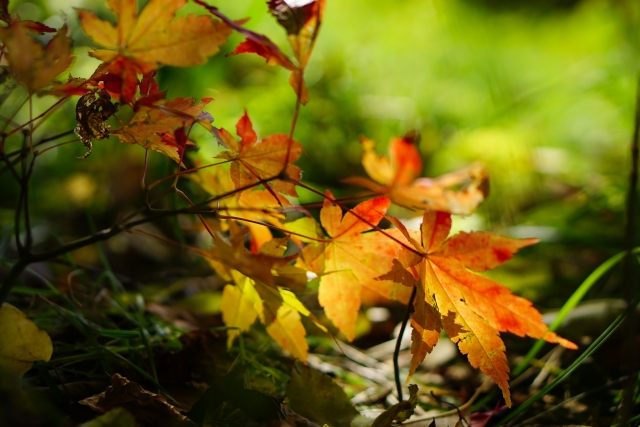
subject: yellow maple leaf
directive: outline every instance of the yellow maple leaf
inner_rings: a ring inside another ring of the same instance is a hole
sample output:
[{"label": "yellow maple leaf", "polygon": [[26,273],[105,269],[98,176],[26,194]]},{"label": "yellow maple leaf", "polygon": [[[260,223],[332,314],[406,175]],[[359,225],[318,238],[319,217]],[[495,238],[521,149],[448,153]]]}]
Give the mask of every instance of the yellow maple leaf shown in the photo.
[{"label": "yellow maple leaf", "polygon": [[21,377],[31,368],[34,362],[40,360],[49,361],[53,352],[52,342],[46,331],[41,330],[22,312],[8,303],[3,303],[0,307],[0,367],[6,372]]},{"label": "yellow maple leaf", "polygon": [[160,64],[175,66],[191,66],[203,64],[207,57],[217,53],[231,31],[227,25],[219,21],[214,21],[208,16],[189,15],[175,19],[176,11],[186,5],[186,0],[150,0],[138,15],[137,0],[107,0],[108,5],[118,18],[118,22],[116,26],[95,16],[91,11],[80,9],[78,11],[83,29],[92,40],[105,48],[92,51],[91,55],[108,63],[121,55],[140,65],[142,72],[149,72]]},{"label": "yellow maple leaf", "polygon": [[232,344],[236,337],[242,332],[248,331],[258,317],[266,328],[267,332],[280,346],[294,357],[306,363],[308,355],[308,344],[306,340],[306,332],[301,321],[301,314],[310,318],[317,323],[317,321],[292,292],[278,287],[274,287],[248,277],[233,269],[231,276],[234,284],[226,285],[223,291],[221,308],[223,320],[227,327],[236,328],[228,330],[228,347]]},{"label": "yellow maple leaf", "polygon": [[[267,223],[281,229],[287,227],[283,222],[287,217],[278,209],[292,205],[284,196],[264,190],[243,191],[239,197],[230,196],[215,200],[212,205],[218,210],[236,218],[250,230],[252,246],[258,249],[273,238],[270,228],[259,223]],[[200,169],[197,173],[187,175],[208,193],[213,196],[220,196],[233,193],[235,188],[229,171],[220,167]],[[228,224],[224,221],[220,221],[222,231],[228,231]],[[295,236],[291,236],[294,241]]]},{"label": "yellow maple leaf", "polygon": [[91,51],[90,55],[112,64],[110,71],[122,76],[124,82],[122,92],[125,102],[129,102],[133,96],[137,82],[136,75],[151,72],[161,65],[179,66],[184,67],[204,64],[209,56],[216,54],[231,32],[227,25],[208,16],[187,15],[183,17],[175,18],[176,11],[186,5],[186,0],[150,0],[139,14],[137,0],[107,0],[108,5],[118,18],[118,24],[114,25],[97,17],[92,11],[77,9],[83,30],[94,42],[104,48]]}]

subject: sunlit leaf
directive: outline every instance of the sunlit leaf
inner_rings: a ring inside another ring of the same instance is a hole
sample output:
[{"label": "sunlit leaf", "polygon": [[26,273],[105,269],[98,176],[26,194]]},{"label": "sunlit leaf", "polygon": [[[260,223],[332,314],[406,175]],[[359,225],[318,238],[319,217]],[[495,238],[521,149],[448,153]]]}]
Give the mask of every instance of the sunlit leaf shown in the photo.
[{"label": "sunlit leaf", "polygon": [[375,151],[375,142],[365,139],[361,140],[364,151],[362,162],[365,169],[371,178],[357,177],[345,178],[344,182],[364,187],[374,192],[387,195],[393,203],[414,210],[438,210],[460,215],[470,215],[484,199],[488,192],[488,171],[483,166],[476,164],[461,170],[435,178],[419,178],[422,168],[422,160],[415,144],[418,138],[413,132],[401,138],[392,138],[389,149],[389,156],[378,156]]},{"label": "sunlit leaf", "polygon": [[396,230],[388,230],[386,235],[380,232],[369,232],[384,216],[390,204],[389,198],[383,196],[360,203],[343,217],[341,208],[332,202],[333,196],[328,191],[320,214],[322,225],[330,237],[330,243],[309,244],[302,251],[304,260],[311,270],[320,276],[319,301],[323,307],[328,318],[352,341],[355,336],[355,325],[360,304],[363,287],[369,288],[387,298],[406,301],[410,293],[410,288],[399,285],[389,280],[375,280],[390,269],[396,252],[402,246],[392,239],[404,239]]},{"label": "sunlit leaf", "polygon": [[94,57],[114,65],[109,67],[111,72],[124,76],[122,90],[123,102],[129,102],[134,94],[137,81],[136,75],[148,73],[163,65],[187,67],[205,63],[207,58],[217,53],[231,31],[228,26],[207,16],[186,15],[175,19],[176,12],[186,4],[186,0],[150,0],[139,13],[137,0],[108,0],[107,3],[118,19],[117,26],[99,18],[92,11],[77,9],[83,30],[95,43],[103,47],[90,53]]},{"label": "sunlit leaf", "polygon": [[[502,390],[507,405],[511,405],[509,386],[509,369],[505,353],[505,347],[498,332],[510,332],[520,336],[539,338],[573,349],[577,348],[574,344],[552,333],[542,321],[542,316],[532,305],[530,301],[512,294],[508,288],[484,277],[472,273],[466,268],[481,271],[496,267],[512,257],[518,249],[537,243],[537,239],[514,239],[482,233],[462,233],[447,239],[451,226],[451,217],[448,213],[428,211],[424,214],[421,228],[422,242],[411,240],[414,249],[411,253],[404,247],[400,259],[404,266],[419,275],[420,281],[412,324],[414,328],[412,336],[412,361],[410,367],[409,378],[424,358],[433,348],[442,328],[468,358],[472,366],[478,367],[495,381]],[[409,236],[409,232],[398,220],[390,219],[404,235]]]},{"label": "sunlit leaf", "polygon": [[236,131],[242,140],[238,142],[226,129],[218,129],[219,142],[229,150],[219,154],[217,158],[230,160],[231,164],[231,178],[236,188],[244,188],[262,180],[270,180],[263,185],[277,192],[294,197],[298,197],[293,183],[282,180],[288,178],[298,181],[301,177],[301,170],[291,163],[297,160],[302,151],[302,147],[298,142],[291,140],[288,136],[283,134],[271,135],[258,142],[246,111],[236,126]]}]

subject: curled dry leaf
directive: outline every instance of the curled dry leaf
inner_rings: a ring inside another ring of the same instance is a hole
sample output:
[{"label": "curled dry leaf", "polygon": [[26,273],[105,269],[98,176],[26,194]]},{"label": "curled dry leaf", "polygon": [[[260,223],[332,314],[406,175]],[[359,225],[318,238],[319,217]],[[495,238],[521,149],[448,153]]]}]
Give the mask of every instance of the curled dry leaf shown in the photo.
[{"label": "curled dry leaf", "polygon": [[44,47],[32,37],[32,31],[25,27],[19,19],[15,19],[6,27],[0,27],[0,38],[4,43],[10,70],[19,82],[27,87],[31,93],[35,93],[47,86],[61,73],[70,66],[73,59],[71,55],[71,40],[67,35],[68,29],[66,25],[60,28],[52,39]]},{"label": "curled dry leaf", "polygon": [[413,414],[418,402],[418,386],[414,384],[410,384],[408,388],[410,393],[409,399],[398,403],[389,408],[375,419],[371,426],[372,427],[391,427],[393,422],[403,422],[410,418]]},{"label": "curled dry leaf", "polygon": [[169,404],[164,396],[145,390],[141,385],[126,378],[116,373],[111,378],[112,384],[103,392],[80,401],[79,403],[90,407],[100,413],[106,413],[116,408],[124,408],[133,415],[138,423],[145,425],[151,425],[159,427],[193,427],[197,425],[183,415],[179,413],[173,405]]},{"label": "curled dry leaf", "polygon": [[105,121],[110,117],[118,110],[118,104],[111,103],[111,98],[105,89],[100,89],[94,92],[90,92],[80,97],[76,105],[76,117],[77,125],[74,131],[78,136],[88,151],[80,159],[88,158],[92,151],[92,139],[96,139],[100,140],[108,137],[110,127]]},{"label": "curled dry leaf", "polygon": [[459,215],[470,215],[484,199],[488,193],[488,171],[481,165],[475,164],[461,170],[435,178],[419,178],[422,168],[422,159],[416,146],[417,134],[411,133],[401,138],[392,138],[389,149],[389,156],[378,156],[375,151],[375,142],[364,137],[361,142],[364,150],[362,163],[370,179],[362,177],[350,177],[342,181],[366,188],[376,193],[387,195],[394,204],[415,210],[437,210]]},{"label": "curled dry leaf", "polygon": [[52,342],[47,332],[39,329],[24,313],[8,303],[3,303],[0,309],[0,367],[2,371],[21,377],[32,367],[35,361],[49,361],[53,352]]},{"label": "curled dry leaf", "polygon": [[286,31],[295,57],[300,65],[301,69],[305,69],[310,56],[321,25],[324,12],[325,0],[312,0],[299,5],[294,3],[283,0],[270,0],[267,4],[272,15],[276,18],[278,22]]},{"label": "curled dry leaf", "polygon": [[483,271],[494,268],[508,260],[521,248],[537,243],[538,239],[514,239],[482,232],[462,233],[447,239],[451,226],[451,215],[443,212],[428,211],[424,214],[421,228],[422,242],[414,239],[401,222],[393,218],[389,218],[414,246],[413,251],[403,248],[398,259],[414,276],[419,278],[412,323],[412,357],[408,380],[437,342],[442,328],[468,358],[472,366],[478,367],[495,381],[502,390],[507,405],[511,405],[508,383],[508,365],[503,342],[499,336],[499,332],[508,332],[537,339],[542,338],[551,343],[557,343],[569,349],[577,348],[575,344],[549,331],[540,314],[528,300],[514,295],[505,286],[470,271]]}]

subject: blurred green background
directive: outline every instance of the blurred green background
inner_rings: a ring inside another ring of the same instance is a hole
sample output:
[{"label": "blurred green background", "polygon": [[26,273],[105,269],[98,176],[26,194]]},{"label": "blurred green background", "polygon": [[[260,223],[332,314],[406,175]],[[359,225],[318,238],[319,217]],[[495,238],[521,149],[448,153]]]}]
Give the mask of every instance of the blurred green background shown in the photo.
[{"label": "blurred green background", "polygon": [[[475,215],[456,221],[456,229],[485,229],[520,237],[538,236],[544,241],[494,274],[527,297],[536,299],[544,306],[558,306],[601,261],[622,248],[624,212],[637,76],[640,63],[640,3],[636,0],[601,1],[597,0],[399,0],[388,2],[369,0],[327,0],[325,19],[306,77],[311,101],[302,110],[295,137],[307,150],[299,162],[306,182],[319,189],[331,188],[342,196],[354,190],[340,185],[340,178],[363,174],[359,137],[364,135],[377,141],[382,153],[389,139],[416,128],[423,136],[420,148],[425,162],[424,176],[436,176],[480,160],[490,168],[492,193]],[[85,151],[79,142],[46,153],[37,168],[33,186],[34,215],[65,239],[89,231],[84,211],[89,210],[99,226],[107,226],[119,215],[141,204],[140,178],[144,152],[141,147],[97,140],[93,154],[85,161],[75,160]],[[163,68],[159,74],[160,88],[172,96],[214,97],[208,108],[217,126],[231,129],[246,108],[260,136],[288,132],[295,102],[286,71],[269,65],[256,55],[225,56],[243,39],[235,34],[221,52],[205,65],[189,69]],[[11,2],[10,11],[58,28],[66,20],[71,26],[78,57],[70,72],[77,77],[88,77],[99,63],[86,55],[91,43],[78,27],[74,6],[97,10],[102,17],[114,18],[102,2],[74,0]],[[268,14],[264,0],[211,1],[233,20],[249,17],[248,28],[266,34],[288,53],[284,32]],[[17,191],[7,173],[0,176],[3,237],[7,242]],[[41,137],[74,128],[74,101],[40,128]],[[208,163],[219,149],[211,136],[200,132],[192,157]],[[175,167],[167,158],[151,153],[152,176],[160,176]],[[593,291],[592,297],[613,296],[616,281],[616,276]],[[181,13],[204,13],[203,9],[191,3]],[[17,104],[16,93],[3,107],[3,115]],[[42,98],[35,110],[50,105],[53,99]],[[301,202],[315,201],[309,194],[301,194]],[[108,247],[117,252],[117,241]],[[24,110],[17,120],[26,118]]]}]

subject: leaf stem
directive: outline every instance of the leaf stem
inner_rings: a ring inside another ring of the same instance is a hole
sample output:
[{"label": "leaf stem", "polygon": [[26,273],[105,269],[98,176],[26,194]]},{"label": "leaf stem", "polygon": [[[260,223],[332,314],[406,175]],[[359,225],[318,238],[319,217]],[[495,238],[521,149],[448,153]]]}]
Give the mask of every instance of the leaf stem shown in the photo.
[{"label": "leaf stem", "polygon": [[408,323],[412,307],[415,299],[417,289],[418,288],[414,286],[409,300],[406,308],[402,324],[397,339],[393,357],[395,381],[397,390],[398,399],[399,403],[403,401],[402,385],[400,380],[399,357],[400,350],[404,332]]}]

